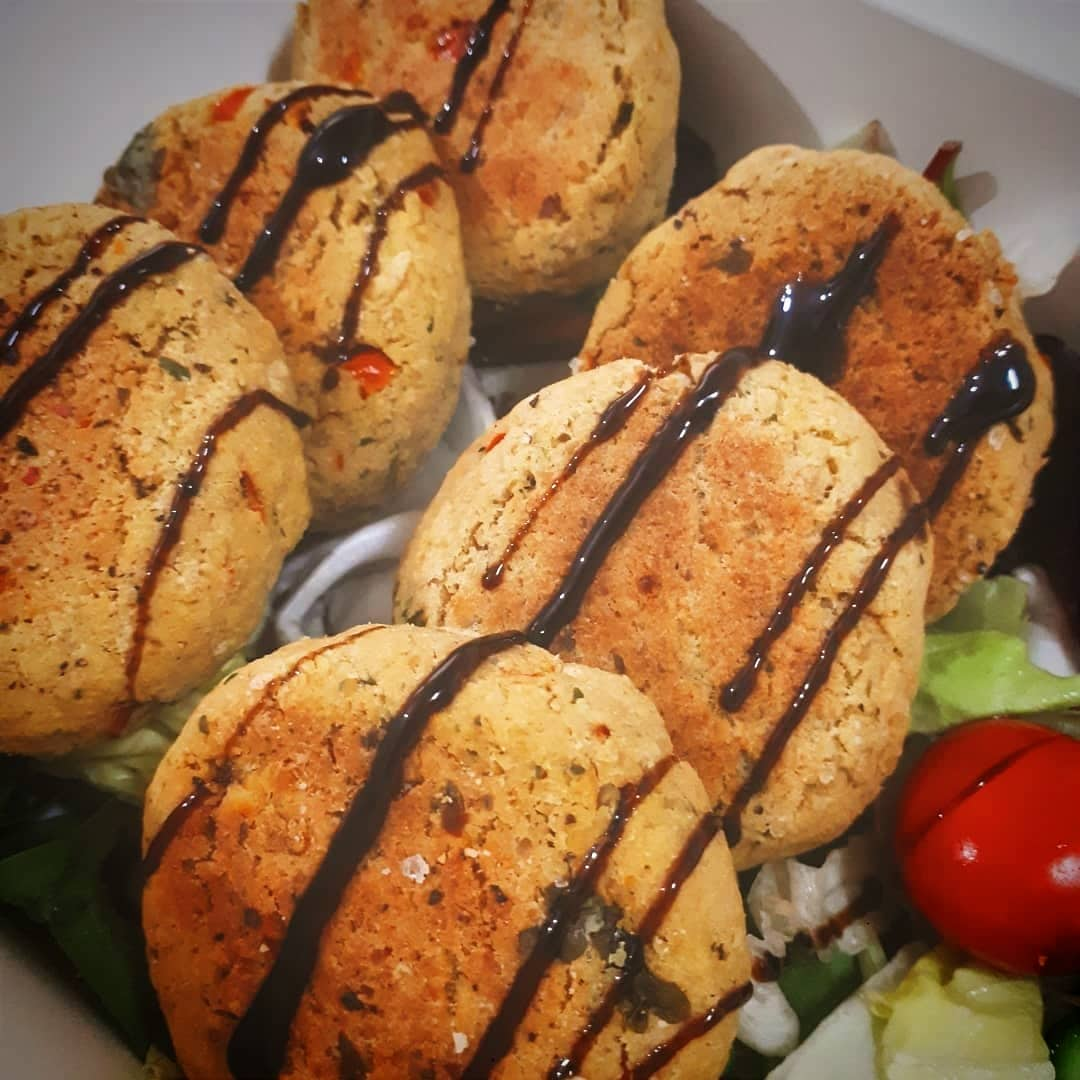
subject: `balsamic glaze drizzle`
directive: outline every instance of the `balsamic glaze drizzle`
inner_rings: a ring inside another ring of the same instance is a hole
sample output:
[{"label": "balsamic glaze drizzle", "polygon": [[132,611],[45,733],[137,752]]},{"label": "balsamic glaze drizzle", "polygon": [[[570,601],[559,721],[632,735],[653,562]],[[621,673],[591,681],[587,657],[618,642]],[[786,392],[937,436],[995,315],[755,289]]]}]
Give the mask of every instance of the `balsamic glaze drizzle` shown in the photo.
[{"label": "balsamic glaze drizzle", "polygon": [[630,1080],[647,1080],[665,1066],[685,1047],[705,1034],[748,1001],[753,993],[752,984],[748,982],[731,990],[716,1002],[706,1013],[683,1024],[671,1039],[655,1047],[636,1065],[629,1070]]},{"label": "balsamic glaze drizzle", "polygon": [[507,564],[527,536],[541,511],[598,445],[611,439],[622,429],[643,399],[653,376],[648,374],[611,402],[604,410],[586,441],[573,454],[560,473],[547,487],[508,542],[498,559],[487,567],[482,578],[482,586],[490,591],[502,583]]},{"label": "balsamic glaze drizzle", "polygon": [[1001,333],[981,352],[977,362],[945,410],[932,424],[924,440],[924,448],[927,455],[936,456],[944,452],[948,444],[963,443],[980,437],[992,424],[1009,420],[1024,412],[1033,401],[1036,387],[1034,374],[1022,345],[1006,333]]},{"label": "balsamic glaze drizzle", "polygon": [[19,340],[38,320],[44,311],[55,301],[65,295],[70,285],[80,276],[85,273],[91,262],[104,252],[110,240],[131,224],[146,220],[132,215],[119,215],[111,219],[91,233],[80,249],[70,266],[34,296],[19,313],[0,340],[0,365],[15,365],[18,360]]},{"label": "balsamic glaze drizzle", "polygon": [[992,764],[980,773],[932,816],[918,832],[905,840],[902,854],[906,855],[912,853],[919,844],[934,827],[948,817],[989,783],[1012,768],[1022,759],[1056,737],[1054,730],[1048,729],[1045,737],[1019,747]]},{"label": "balsamic glaze drizzle", "polygon": [[559,586],[530,624],[527,638],[534,644],[549,647],[558,633],[577,616],[586,594],[612,547],[622,535],[648,497],[673,467],[691,441],[707,429],[726,399],[734,390],[743,374],[760,362],[760,358],[746,349],[731,349],[708,366],[695,386],[690,389],[658,428],[637,458],[581,544]]},{"label": "balsamic glaze drizzle", "polygon": [[275,676],[266,683],[253,703],[248,707],[222,747],[219,762],[212,779],[197,777],[193,779],[192,790],[166,817],[148,846],[142,862],[142,876],[145,884],[159,868],[167,849],[196,809],[216,793],[223,794],[220,789],[228,785],[232,778],[232,753],[236,745],[246,734],[253,720],[276,696],[279,690],[308,665],[327,653],[346,646],[363,636],[382,628],[377,625],[366,625],[343,637],[304,654],[283,672]]},{"label": "balsamic glaze drizzle", "polygon": [[48,350],[26,367],[0,397],[0,438],[8,434],[20,420],[32,399],[52,382],[67,363],[84,348],[91,335],[106,319],[110,313],[151,277],[172,271],[201,253],[201,248],[175,241],[169,241],[158,244],[130,261],[100,282],[85,305],[65,327]]},{"label": "balsamic glaze drizzle", "polygon": [[325,96],[354,97],[371,98],[365,90],[353,90],[331,85],[312,84],[300,87],[269,105],[251,127],[236,165],[220,192],[213,201],[199,227],[199,239],[206,244],[217,243],[222,237],[231,208],[243,183],[252,173],[258,164],[271,130],[284,119],[289,109],[295,104]]},{"label": "balsamic glaze drizzle", "polygon": [[469,144],[459,163],[460,170],[465,173],[473,173],[479,164],[484,136],[494,110],[495,101],[501,93],[503,84],[516,52],[532,6],[532,0],[524,0],[520,19],[504,49],[502,57],[488,90],[486,103],[474,127]]},{"label": "balsamic glaze drizzle", "polygon": [[147,847],[142,863],[142,879],[144,884],[159,869],[165,853],[173,841],[179,834],[183,826],[199,806],[206,802],[214,790],[200,777],[194,777],[192,783],[192,789],[179,804],[170,811]]},{"label": "balsamic glaze drizzle", "polygon": [[[742,835],[741,816],[751,798],[763,787],[788,742],[817,693],[826,682],[840,647],[878,594],[900,550],[934,520],[965,471],[977,440],[996,424],[1016,415],[1030,404],[1034,393],[1035,377],[1022,345],[1004,333],[982,351],[974,368],[937,419],[930,425],[929,433],[939,433],[933,444],[927,439],[928,449],[940,454],[951,441],[954,447],[929,496],[909,508],[864,572],[849,601],[826,633],[821,646],[804,680],[767,739],[764,748],[725,811],[723,828],[730,846],[735,847]],[[1000,380],[973,377],[989,367],[992,372],[1005,363],[1011,373],[1004,389]],[[1026,402],[1018,411],[1017,402]]]},{"label": "balsamic glaze drizzle", "polygon": [[550,914],[540,928],[538,938],[529,955],[518,970],[496,1014],[481,1037],[472,1058],[462,1074],[463,1080],[484,1080],[511,1050],[515,1035],[531,1004],[546,972],[559,955],[566,933],[595,888],[624,832],[627,823],[641,801],[649,795],[668,773],[676,760],[668,756],[656,764],[637,782],[624,785],[620,790],[617,804],[601,839],[589,849],[569,886],[553,903]]},{"label": "balsamic glaze drizzle", "polygon": [[831,385],[843,375],[846,351],[845,336],[847,322],[859,303],[873,291],[878,268],[899,228],[899,217],[890,213],[869,239],[855,246],[842,269],[830,281],[817,282],[800,278],[781,287],[759,348],[765,356],[787,362]]},{"label": "balsamic glaze drizzle", "polygon": [[464,52],[456,64],[447,96],[433,121],[433,129],[438,134],[447,135],[453,128],[467,88],[475,72],[490,51],[492,34],[498,21],[510,9],[510,0],[493,0],[486,12],[476,23],[470,35]]},{"label": "balsamic glaze drizzle", "polygon": [[135,685],[145,646],[150,617],[150,606],[162,572],[170,555],[180,540],[182,529],[194,499],[202,485],[208,465],[217,447],[217,440],[261,407],[273,409],[290,419],[299,427],[307,423],[307,416],[279,399],[267,389],[256,389],[238,398],[214,421],[204,434],[195,457],[179,481],[156,544],[151,554],[137,595],[134,630],[125,665],[129,699],[136,700]]},{"label": "balsamic glaze drizzle", "polygon": [[311,193],[318,189],[339,183],[363,163],[375,148],[396,132],[418,127],[418,121],[413,114],[402,120],[394,120],[377,101],[341,108],[322,121],[307,140],[299,156],[293,178],[277,206],[266,218],[263,227],[233,283],[243,292],[250,291],[273,267],[285,235]]},{"label": "balsamic glaze drizzle", "polygon": [[373,226],[359,271],[349,295],[339,331],[329,349],[329,362],[336,365],[346,362],[353,354],[363,298],[378,269],[379,252],[388,233],[390,216],[403,206],[406,195],[444,177],[444,170],[437,163],[428,163],[406,176],[376,208]]},{"label": "balsamic glaze drizzle", "polygon": [[588,1018],[567,1055],[558,1062],[549,1074],[549,1080],[566,1080],[579,1072],[581,1066],[600,1034],[611,1020],[620,1001],[643,966],[645,951],[666,919],[683,885],[695,870],[706,850],[721,828],[721,819],[715,811],[709,811],[699,819],[665,874],[664,885],[653,899],[634,932],[638,947],[617,972],[602,1001]]},{"label": "balsamic glaze drizzle", "polygon": [[743,705],[756,685],[757,676],[773,645],[790,625],[793,614],[831,554],[845,538],[848,526],[859,516],[873,497],[900,468],[900,460],[894,456],[889,458],[867,478],[857,492],[841,509],[826,527],[819,542],[812,551],[797,574],[789,581],[780,603],[772,614],[766,627],[751,644],[746,662],[729,682],[721,693],[721,703],[726,710],[735,711]]},{"label": "balsamic glaze drizzle", "polygon": [[332,917],[360,863],[376,843],[391,806],[401,789],[405,762],[434,713],[447,706],[485,660],[526,640],[522,632],[508,632],[472,639],[457,647],[421,682],[387,726],[374,755],[366,782],[355,795],[309,884],[299,897],[270,969],[228,1042],[227,1064],[236,1080],[261,1080],[278,1075],[283,1064],[292,1023],[316,963],[322,933]]},{"label": "balsamic glaze drizzle", "polygon": [[[354,798],[310,884],[299,899],[276,959],[228,1044],[228,1063],[237,1080],[277,1075],[283,1062],[292,1022],[315,965],[321,936],[357,868],[375,843],[400,784],[404,762],[434,712],[448,704],[480,664],[503,649],[528,642],[547,647],[576,616],[587,591],[613,545],[689,443],[706,429],[741,377],[765,357],[737,348],[710,364],[653,435],[583,541],[557,589],[525,631],[489,635],[461,644],[418,686],[388,726],[365,783]],[[910,507],[865,571],[849,603],[830,628],[806,679],[771,733],[760,757],[727,809],[714,808],[697,823],[668,870],[666,881],[639,923],[637,958],[617,974],[606,996],[552,1076],[571,1076],[611,1017],[626,984],[643,961],[644,953],[711,841],[722,828],[733,847],[741,839],[741,815],[753,794],[763,785],[817,691],[824,684],[842,642],[879,591],[898,553],[938,512],[969,461],[973,441],[995,423],[1022,410],[1015,401],[1033,386],[1033,375],[1017,343],[998,339],[986,366],[996,372],[1004,352],[1011,372],[1003,395],[1000,379],[970,377],[930,430],[937,433],[927,452],[939,452],[950,442],[954,448],[929,498]],[[604,837],[588,853],[566,899],[552,910],[536,947],[516,976],[499,1012],[482,1039],[466,1075],[486,1075],[508,1052],[565,926],[587,896],[624,827],[630,793],[625,787]],[[875,269],[895,229],[895,219],[889,219],[818,295],[848,314],[867,291]],[[694,1039],[700,1037],[747,1000],[753,988],[748,983],[735,989],[629,1070],[632,1077],[651,1077]],[[794,322],[773,321],[761,349],[767,354],[791,351],[788,360],[835,374],[835,351],[797,347],[809,338],[796,317],[800,311],[798,290],[792,288],[782,314]],[[830,525],[832,533],[842,530],[897,468],[890,458]],[[621,427],[644,391],[643,385],[623,394],[606,411],[600,422]],[[819,333],[835,335],[841,317],[819,312],[815,321]],[[836,542],[827,532],[812,559],[816,566]],[[810,568],[792,585],[805,593]],[[452,123],[454,108],[443,107],[443,122]],[[474,68],[485,50],[467,53]]]}]

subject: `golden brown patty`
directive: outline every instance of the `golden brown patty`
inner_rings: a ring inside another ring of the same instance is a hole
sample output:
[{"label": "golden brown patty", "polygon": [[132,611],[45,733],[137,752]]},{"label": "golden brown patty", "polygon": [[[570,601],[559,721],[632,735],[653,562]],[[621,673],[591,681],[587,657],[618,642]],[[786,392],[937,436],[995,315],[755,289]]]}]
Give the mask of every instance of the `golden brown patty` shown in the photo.
[{"label": "golden brown patty", "polygon": [[[874,600],[842,644],[823,685],[762,784],[749,778],[859,583],[916,497],[874,430],[848,405],[818,381],[781,363],[767,362],[743,374],[713,420],[677,457],[659,441],[658,483],[620,537],[599,546],[604,555],[578,614],[552,643],[560,657],[627,674],[661,709],[676,748],[700,773],[710,796],[725,813],[745,798],[735,864],[743,866],[804,850],[841,833],[871,800],[893,768],[908,726],[908,707],[916,687],[922,642],[922,609],[930,566],[930,540],[916,539],[899,552]],[[661,378],[639,361],[625,359],[552,385],[518,406],[462,456],[424,516],[402,562],[396,592],[397,619],[484,631],[525,626],[570,579],[571,564],[589,530],[603,517],[614,492],[653,450],[646,448],[677,410],[733,362],[713,355],[689,357]],[[788,628],[767,652],[756,686],[742,706],[730,712],[720,700],[793,582],[811,563],[820,567]],[[811,554],[872,475],[883,481],[826,559]]]},{"label": "golden brown patty", "polygon": [[[494,0],[378,0],[360,5],[348,0],[312,0],[298,7],[293,68],[298,77],[342,79],[384,94],[406,86],[435,119],[440,152],[461,208],[470,281],[479,296],[503,301],[535,292],[571,292],[606,281],[641,234],[662,217],[674,168],[674,139],[679,87],[679,61],[659,0],[627,0],[616,5],[598,0]],[[478,147],[475,169],[461,166],[471,147]],[[472,37],[477,43],[472,52],[487,55],[474,64],[466,53]]]},{"label": "golden brown patty", "polygon": [[0,492],[0,743],[2,751],[52,753],[120,731],[136,703],[173,700],[208,678],[254,632],[284,556],[303,533],[309,514],[300,439],[283,405],[296,397],[274,330],[207,258],[155,224],[123,218],[101,207],[66,205],[19,211],[0,219],[0,435],[5,472]]},{"label": "golden brown patty", "polygon": [[[304,409],[316,419],[304,435],[317,528],[345,526],[375,509],[406,481],[440,437],[454,409],[468,342],[470,308],[456,207],[429,140],[403,98],[381,108],[370,95],[342,89],[281,83],[229,89],[170,109],[141,131],[107,175],[98,201],[150,215],[186,239],[202,243],[279,331]],[[265,227],[281,240],[278,250],[259,237]],[[333,169],[339,154],[353,155],[344,169]],[[328,163],[316,168],[311,160],[324,151]],[[313,189],[304,181],[331,180]],[[257,123],[263,136],[250,134]]]},{"label": "golden brown patty", "polygon": [[876,289],[855,308],[846,328],[846,370],[835,386],[877,429],[925,496],[930,494],[946,459],[928,457],[922,444],[929,428],[975,366],[982,352],[1005,331],[1023,345],[1039,379],[1034,404],[1009,426],[999,425],[980,441],[964,477],[935,522],[935,567],[927,606],[930,618],[946,612],[966,585],[987,569],[1016,528],[1051,437],[1051,380],[1020,314],[1016,277],[992,233],[975,233],[931,183],[887,157],[846,150],[819,152],[780,146],[760,149],[735,165],[723,180],[645,238],[621,267],[597,310],[581,359],[585,368],[629,354],[663,364],[673,353],[759,343],[781,287],[799,278],[824,282],[840,269],[855,245],[868,239],[892,213],[900,224],[876,273]]},{"label": "golden brown patty", "polygon": [[[405,702],[454,651],[487,646],[461,633],[406,627],[364,627],[333,638],[294,643],[242,670],[204,700],[159,768],[147,796],[144,824],[151,874],[142,900],[151,974],[189,1080],[225,1077],[230,1038],[249,1075],[267,1075],[279,1062],[256,1062],[238,1048],[251,1035],[256,1057],[275,1039],[257,1008],[242,1024],[260,984],[271,1004],[302,988],[297,1012],[277,1015],[285,1077],[458,1075],[483,1049],[489,1027],[507,1035],[513,1046],[500,1065],[491,1057],[482,1074],[543,1076],[572,1046],[626,964],[647,911],[659,901],[672,866],[708,804],[692,768],[674,761],[660,716],[626,679],[556,659],[537,647],[493,649],[429,717],[412,698],[413,715],[423,717],[399,775],[383,755],[394,741]],[[688,1042],[663,1076],[713,1077],[722,1069],[734,1032],[733,1015],[695,1039],[694,1023],[749,978],[744,923],[730,856],[721,838],[710,844],[642,953],[646,959],[580,1070],[590,1077],[616,1077],[677,1036]],[[281,977],[316,878],[328,864],[344,868],[344,896],[319,909],[317,954],[311,974]],[[327,854],[331,839],[376,818],[370,848],[350,841]],[[515,1021],[509,991],[532,964],[536,981]],[[547,934],[558,955],[534,947],[554,911],[566,918],[566,935]],[[195,792],[191,812],[171,813]]]}]

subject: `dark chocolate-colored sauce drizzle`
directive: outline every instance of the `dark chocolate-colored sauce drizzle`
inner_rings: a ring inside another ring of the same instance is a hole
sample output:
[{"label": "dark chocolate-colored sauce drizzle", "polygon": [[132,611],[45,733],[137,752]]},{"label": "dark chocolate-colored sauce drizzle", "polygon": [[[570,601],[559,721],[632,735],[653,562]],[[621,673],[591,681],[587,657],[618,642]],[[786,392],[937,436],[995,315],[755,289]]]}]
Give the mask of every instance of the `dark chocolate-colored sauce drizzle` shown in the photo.
[{"label": "dark chocolate-colored sauce drizzle", "polygon": [[880,881],[876,878],[870,878],[864,884],[860,893],[838,913],[811,931],[809,937],[814,948],[820,951],[827,948],[841,937],[847,928],[860,919],[874,912],[881,906],[884,896],[884,891]]},{"label": "dark chocolate-colored sauce drizzle", "polygon": [[790,625],[793,614],[832,552],[845,538],[848,526],[859,516],[873,497],[900,468],[900,460],[894,456],[888,459],[866,479],[854,496],[846,503],[826,527],[819,542],[812,551],[797,574],[789,581],[780,603],[772,614],[766,627],[751,644],[746,662],[722,691],[720,700],[725,710],[734,711],[743,705],[755,686],[758,674],[772,646]]},{"label": "dark chocolate-colored sauce drizzle", "polygon": [[931,456],[941,455],[949,444],[956,444],[979,438],[991,425],[1012,419],[1026,410],[1034,399],[1035,379],[1023,346],[1006,332],[1002,332],[982,351],[976,364],[966,377],[946,409],[932,424],[924,440],[924,451]]},{"label": "dark chocolate-colored sauce drizzle", "polygon": [[231,208],[242,185],[255,169],[265,147],[270,131],[284,119],[289,109],[295,104],[325,96],[356,97],[371,98],[370,94],[363,90],[355,90],[329,85],[313,84],[300,87],[272,103],[252,125],[236,165],[220,192],[213,201],[199,227],[199,237],[204,243],[213,244],[221,239]]},{"label": "dark chocolate-colored sauce drizzle", "polygon": [[192,789],[185,798],[170,811],[147,847],[142,864],[142,878],[144,883],[158,870],[167,849],[179,834],[183,826],[199,806],[206,802],[215,790],[200,777],[195,777],[192,782]]},{"label": "dark chocolate-colored sauce drizzle", "polygon": [[492,34],[498,20],[510,9],[510,0],[493,0],[484,14],[476,23],[469,37],[464,53],[456,63],[449,91],[443,104],[434,118],[432,126],[437,134],[448,134],[453,128],[468,85],[479,66],[490,51]]},{"label": "dark chocolate-colored sauce drizzle", "polygon": [[376,208],[373,225],[359,271],[351,289],[337,337],[331,343],[328,353],[328,362],[338,364],[346,362],[354,352],[354,346],[363,298],[378,269],[379,252],[388,234],[390,216],[402,207],[406,195],[444,177],[444,171],[440,165],[434,162],[426,164],[405,177]]},{"label": "dark chocolate-colored sauce drizzle", "polygon": [[746,349],[731,349],[708,366],[695,386],[691,388],[658,428],[637,458],[581,544],[559,586],[530,624],[527,635],[532,643],[548,647],[558,633],[577,616],[586,594],[612,547],[622,535],[648,497],[673,467],[691,441],[707,429],[724,402],[737,386],[744,373],[759,363],[761,358]]},{"label": "dark chocolate-colored sauce drizzle", "polygon": [[[937,516],[966,469],[977,440],[994,425],[1017,415],[1030,405],[1035,391],[1035,376],[1022,346],[1007,334],[1001,334],[983,350],[974,368],[928,431],[926,452],[940,455],[950,443],[954,446],[929,496],[910,507],[866,569],[847,604],[826,633],[818,653],[803,682],[768,737],[762,751],[724,813],[724,832],[732,847],[742,838],[741,816],[751,798],[763,787],[793,733],[828,677],[840,647],[879,592],[898,553]],[[1009,375],[997,378],[1003,368]]]},{"label": "dark chocolate-colored sauce drizzle", "polygon": [[532,0],[524,0],[520,18],[505,48],[497,69],[488,90],[486,103],[474,127],[468,147],[460,160],[460,168],[463,173],[474,172],[480,162],[483,139],[494,110],[494,105],[502,90],[508,69],[511,65],[532,6]]},{"label": "dark chocolate-colored sauce drizzle", "polygon": [[19,340],[38,320],[43,312],[55,301],[65,295],[69,286],[86,271],[92,261],[103,253],[111,239],[131,224],[145,221],[145,219],[130,215],[119,215],[111,219],[91,233],[68,268],[34,296],[18,314],[0,341],[0,364],[11,365],[17,364]]},{"label": "dark chocolate-colored sauce drizzle", "polygon": [[150,616],[150,606],[165,564],[180,539],[184,522],[204,480],[207,467],[216,449],[218,439],[261,407],[273,409],[301,426],[307,422],[307,417],[278,398],[267,389],[256,389],[238,398],[214,421],[204,434],[195,457],[179,481],[156,544],[150,556],[137,596],[134,627],[125,667],[129,700],[136,700],[135,685],[145,646]]},{"label": "dark chocolate-colored sauce drizzle", "polygon": [[105,321],[109,314],[152,276],[170,272],[201,253],[201,248],[175,241],[169,241],[158,244],[130,261],[101,281],[79,313],[67,324],[47,351],[22,370],[0,399],[0,438],[9,433],[22,417],[31,400],[51,383],[67,363],[84,348],[92,333]]},{"label": "dark chocolate-colored sauce drizzle", "polygon": [[482,1035],[472,1058],[462,1074],[463,1080],[481,1080],[489,1075],[512,1048],[515,1035],[529,1008],[545,974],[559,954],[566,933],[595,888],[624,832],[627,822],[642,800],[648,796],[668,773],[675,762],[674,757],[666,757],[650,768],[639,781],[624,785],[620,790],[617,804],[601,839],[590,848],[566,890],[557,897],[547,918],[540,928],[538,938],[529,955],[517,972],[497,1012]]},{"label": "dark chocolate-colored sauce drizzle", "polygon": [[799,279],[781,287],[759,348],[768,357],[782,360],[814,375],[827,384],[835,383],[843,374],[846,353],[845,334],[847,322],[858,304],[874,290],[877,270],[900,226],[897,215],[889,214],[869,239],[855,246],[841,270],[826,283]]},{"label": "dark chocolate-colored sauce drizzle", "polygon": [[587,1020],[567,1055],[558,1061],[549,1074],[549,1080],[566,1080],[576,1074],[599,1036],[610,1021],[623,995],[643,966],[646,948],[653,939],[669,914],[682,886],[695,870],[704,853],[721,828],[721,818],[714,812],[708,812],[698,821],[665,874],[664,883],[641,919],[634,933],[638,945],[616,974],[603,999]]},{"label": "dark chocolate-colored sauce drizzle", "polygon": [[377,625],[368,625],[304,654],[287,669],[269,680],[262,688],[257,698],[249,706],[221,748],[219,761],[211,778],[196,777],[192,783],[192,790],[166,817],[148,846],[143,860],[142,871],[144,883],[150,879],[160,866],[167,849],[197,808],[215,794],[220,796],[232,778],[232,753],[237,743],[244,738],[253,720],[285,684],[297,675],[300,670],[327,653],[349,645],[357,639],[382,628]]},{"label": "dark chocolate-colored sauce drizzle", "polygon": [[678,1053],[695,1040],[702,1037],[728,1016],[740,1008],[749,1000],[753,992],[752,984],[747,982],[731,990],[721,998],[705,1013],[685,1023],[670,1040],[655,1047],[636,1065],[629,1069],[628,1076],[633,1080],[647,1080],[670,1062]]},{"label": "dark chocolate-colored sauce drizzle", "polygon": [[449,704],[483,661],[526,640],[522,632],[507,632],[473,639],[455,648],[419,685],[388,724],[377,748],[366,781],[351,802],[310,882],[298,899],[273,964],[229,1040],[227,1052],[228,1067],[236,1080],[265,1080],[278,1075],[283,1065],[292,1022],[316,964],[322,932],[336,911],[354,873],[377,840],[390,809],[402,786],[404,763],[424,731],[431,716]]},{"label": "dark chocolate-colored sauce drizzle", "polygon": [[644,397],[651,380],[651,375],[646,375],[614,400],[605,408],[586,441],[573,454],[560,473],[547,487],[508,542],[498,559],[487,567],[482,578],[483,588],[490,590],[496,588],[503,580],[507,564],[531,530],[540,512],[597,446],[613,438],[625,425]]},{"label": "dark chocolate-colored sauce drizzle", "polygon": [[989,783],[1012,768],[1023,758],[1057,737],[1053,730],[1047,729],[1046,737],[1024,745],[1006,755],[984,770],[958,792],[927,821],[924,826],[912,836],[904,838],[902,855],[911,854],[932,829],[985,787]]},{"label": "dark chocolate-colored sauce drizzle", "polygon": [[298,158],[295,174],[278,205],[266,218],[262,229],[234,281],[241,291],[250,291],[274,265],[285,235],[310,194],[315,190],[341,182],[363,163],[374,149],[396,132],[418,127],[418,122],[414,114],[400,120],[393,119],[377,101],[338,109],[319,124],[306,142]]}]

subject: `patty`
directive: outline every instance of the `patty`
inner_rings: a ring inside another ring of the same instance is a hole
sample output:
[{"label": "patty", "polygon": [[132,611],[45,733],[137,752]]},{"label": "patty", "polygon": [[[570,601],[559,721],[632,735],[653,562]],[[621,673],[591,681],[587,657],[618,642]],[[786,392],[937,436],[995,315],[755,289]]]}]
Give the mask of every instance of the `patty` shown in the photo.
[{"label": "patty", "polygon": [[917,681],[931,548],[915,493],[895,458],[857,412],[819,381],[786,365],[737,352],[683,357],[664,374],[638,360],[624,359],[551,385],[515,408],[460,458],[420,523],[401,563],[395,597],[395,619],[486,632],[518,627],[565,659],[625,674],[659,706],[677,751],[696,767],[727,829],[738,867],[806,850],[841,833],[873,799],[898,758]]},{"label": "patty", "polygon": [[299,5],[294,36],[294,73],[300,78],[346,80],[383,95],[405,86],[433,118],[437,145],[460,206],[469,276],[477,296],[505,302],[536,293],[571,293],[604,283],[643,232],[662,218],[672,180],[680,74],[679,57],[667,27],[662,0],[627,0],[616,5],[599,0],[467,0],[377,0],[359,5],[347,0],[313,0]]},{"label": "patty", "polygon": [[402,93],[382,101],[343,86],[280,83],[234,87],[169,109],[139,132],[106,177],[98,201],[153,217],[185,239],[201,243],[274,326],[282,340],[304,410],[314,419],[304,433],[316,529],[337,530],[368,517],[407,481],[442,434],[454,410],[469,338],[470,302],[455,201],[413,101]]},{"label": "patty", "polygon": [[660,716],[627,679],[560,660],[512,635],[488,638],[422,628],[364,626],[333,638],[297,642],[243,669],[202,701],[148,789],[144,820],[147,875],[142,910],[151,972],[182,1067],[190,1080],[236,1075],[317,1078],[441,1075],[543,1076],[558,1065],[564,1076],[622,1077],[628,1063],[650,1065],[641,1075],[716,1076],[734,1037],[734,1010],[748,993],[749,964],[740,898],[729,853],[721,837],[687,855],[708,803],[693,769],[675,760]]},{"label": "patty", "polygon": [[159,226],[99,207],[66,205],[18,211],[0,218],[0,424],[5,477],[0,495],[0,751],[50,754],[121,732],[139,718],[139,706],[180,697],[210,677],[255,632],[283,558],[305,530],[309,509],[293,384],[274,330],[206,256]]},{"label": "patty", "polygon": [[[853,150],[817,151],[774,145],[756,151],[733,166],[724,179],[644,238],[616,274],[597,310],[580,358],[585,369],[630,354],[663,365],[676,352],[765,344],[776,346],[773,354],[797,364],[816,359],[819,373],[872,423],[925,497],[932,498],[950,459],[941,452],[944,440],[926,442],[934,423],[989,352],[1008,342],[1025,355],[1033,380],[1026,410],[997,425],[971,446],[965,473],[934,516],[935,563],[928,601],[928,618],[944,615],[970,581],[985,573],[1014,532],[1029,499],[1033,478],[1044,460],[1052,429],[1052,384],[1022,317],[1016,275],[991,232],[975,232],[932,183],[887,157]],[[852,267],[826,304],[814,302],[859,247],[876,243],[877,266]],[[809,317],[783,320],[776,309],[791,301]]]}]

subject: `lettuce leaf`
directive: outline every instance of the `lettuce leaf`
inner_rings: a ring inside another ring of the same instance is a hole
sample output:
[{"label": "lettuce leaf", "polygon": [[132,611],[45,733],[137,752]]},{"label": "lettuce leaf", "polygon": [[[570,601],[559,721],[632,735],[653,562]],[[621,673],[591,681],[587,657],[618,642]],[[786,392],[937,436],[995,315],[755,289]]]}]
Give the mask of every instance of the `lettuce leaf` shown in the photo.
[{"label": "lettuce leaf", "polygon": [[978,966],[944,946],[919,959],[896,990],[871,997],[871,1010],[877,1020],[876,1035],[880,1075],[889,1080],[1052,1080],[1054,1073],[1046,1043],[1041,1036],[1043,1010],[1038,981],[1008,975]]},{"label": "lettuce leaf", "polygon": [[137,915],[137,886],[140,816],[136,808],[40,773],[30,761],[0,756],[0,913],[42,927],[105,1015],[137,1056],[145,1053],[152,1035],[160,1026],[147,972]]},{"label": "lettuce leaf", "polygon": [[1034,665],[1029,659],[1026,641],[1026,586],[1010,576],[974,582],[951,613],[928,628],[918,690],[912,709],[912,731],[936,732],[963,721],[996,715],[1031,715],[1080,709],[1080,676],[1055,676]]},{"label": "lettuce leaf", "polygon": [[145,791],[159,763],[200,701],[219,683],[247,662],[242,651],[229,658],[211,678],[177,701],[141,706],[134,720],[134,729],[116,738],[102,741],[92,746],[50,759],[47,764],[49,770],[59,775],[81,780],[130,802],[141,805]]}]

